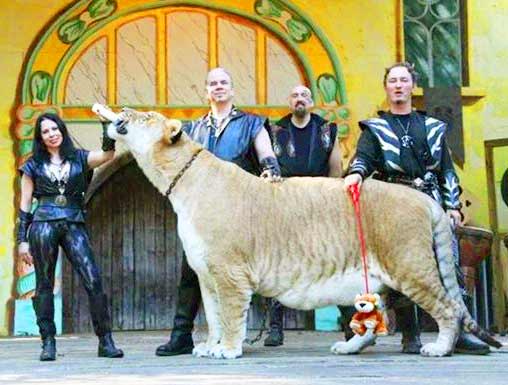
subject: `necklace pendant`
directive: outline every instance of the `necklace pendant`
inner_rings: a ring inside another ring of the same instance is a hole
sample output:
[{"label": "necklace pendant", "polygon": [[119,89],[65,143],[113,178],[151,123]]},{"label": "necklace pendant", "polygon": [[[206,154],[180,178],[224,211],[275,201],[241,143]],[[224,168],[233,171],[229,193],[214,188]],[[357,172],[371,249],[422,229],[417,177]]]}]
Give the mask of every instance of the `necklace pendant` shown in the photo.
[{"label": "necklace pendant", "polygon": [[412,147],[413,145],[413,139],[412,137],[408,135],[403,135],[405,136],[402,136],[400,140],[401,140],[401,144],[403,148],[407,148],[407,149]]},{"label": "necklace pendant", "polygon": [[60,206],[65,206],[67,203],[67,197],[66,199],[65,195],[59,194],[61,195],[57,195],[55,199],[55,203]]}]

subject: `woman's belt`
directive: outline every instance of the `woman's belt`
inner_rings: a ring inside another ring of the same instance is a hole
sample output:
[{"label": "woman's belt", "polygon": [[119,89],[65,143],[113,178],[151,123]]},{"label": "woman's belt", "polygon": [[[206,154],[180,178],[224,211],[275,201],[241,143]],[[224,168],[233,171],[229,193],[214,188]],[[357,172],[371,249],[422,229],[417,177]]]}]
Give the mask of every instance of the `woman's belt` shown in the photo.
[{"label": "woman's belt", "polygon": [[79,196],[57,195],[53,195],[51,196],[42,196],[38,198],[39,206],[53,206],[75,208],[82,208],[84,203],[83,197]]}]

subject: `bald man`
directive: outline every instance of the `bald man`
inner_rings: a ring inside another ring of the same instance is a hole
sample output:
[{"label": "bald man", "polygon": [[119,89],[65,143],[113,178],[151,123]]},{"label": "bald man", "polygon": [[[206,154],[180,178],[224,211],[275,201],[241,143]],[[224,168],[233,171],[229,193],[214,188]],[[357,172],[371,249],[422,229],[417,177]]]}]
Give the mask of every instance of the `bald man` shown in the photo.
[{"label": "bald man", "polygon": [[287,115],[270,127],[273,148],[280,165],[283,177],[302,176],[320,176],[341,177],[341,165],[339,148],[337,143],[337,129],[336,125],[311,112],[314,105],[310,89],[303,85],[298,85],[293,88],[288,98],[288,103],[291,113]]},{"label": "bald man", "polygon": [[[314,105],[310,89],[303,85],[297,85],[292,89],[288,98],[288,103],[291,113],[282,118],[274,125],[270,126],[270,134],[274,151],[280,166],[282,177],[305,176],[319,176],[340,177],[342,173],[339,147],[337,141],[337,129],[336,125],[311,112]],[[268,335],[264,342],[265,346],[278,346],[283,344],[283,307],[277,300],[271,300],[270,307],[270,327]]]},{"label": "bald man", "polygon": [[[207,75],[205,84],[206,88],[206,94],[210,107],[209,112],[198,120],[185,124],[182,129],[195,141],[222,160],[234,163],[247,172],[269,178],[273,181],[280,180],[280,169],[273,151],[268,133],[265,128],[268,124],[267,119],[260,116],[244,112],[236,108],[233,103],[234,91],[232,78],[228,71],[219,67],[211,70]],[[172,333],[169,341],[156,349],[156,356],[171,356],[192,353],[194,346],[192,336],[194,321],[201,302],[201,295],[198,278],[194,271],[189,266],[184,255],[181,272],[181,278],[178,288],[177,306]]]}]

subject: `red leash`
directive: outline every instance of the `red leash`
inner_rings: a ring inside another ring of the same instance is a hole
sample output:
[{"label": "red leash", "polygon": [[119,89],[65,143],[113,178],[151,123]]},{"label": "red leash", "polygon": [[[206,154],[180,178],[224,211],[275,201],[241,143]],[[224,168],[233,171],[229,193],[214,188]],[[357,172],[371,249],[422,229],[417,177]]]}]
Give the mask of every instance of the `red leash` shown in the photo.
[{"label": "red leash", "polygon": [[368,278],[367,256],[365,242],[360,213],[360,191],[357,184],[349,185],[349,191],[351,195],[355,211],[356,217],[357,228],[358,238],[360,242],[362,262],[364,274],[365,286],[365,293],[369,293]]}]

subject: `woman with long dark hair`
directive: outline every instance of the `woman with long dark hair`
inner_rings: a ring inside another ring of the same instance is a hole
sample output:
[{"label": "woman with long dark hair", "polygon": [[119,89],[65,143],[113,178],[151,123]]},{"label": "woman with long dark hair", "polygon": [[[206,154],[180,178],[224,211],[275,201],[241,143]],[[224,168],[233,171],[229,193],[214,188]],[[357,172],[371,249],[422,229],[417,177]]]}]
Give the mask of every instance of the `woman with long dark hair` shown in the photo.
[{"label": "woman with long dark hair", "polygon": [[[58,115],[47,113],[38,117],[35,126],[32,156],[20,167],[21,179],[21,194],[17,238],[19,256],[27,263],[35,265],[36,281],[36,289],[33,304],[42,341],[41,361],[55,361],[56,355],[53,291],[55,270],[59,246],[64,250],[66,256],[81,279],[89,298],[91,316],[94,330],[99,339],[98,356],[114,358],[123,356],[122,350],[116,348],[111,336],[111,323],[108,300],[103,291],[101,276],[95,261],[86,227],[83,206],[89,171],[114,158],[115,142],[103,133],[102,151],[88,151],[75,148],[64,123]],[[37,198],[37,206],[32,215],[31,211],[33,198]]]}]

